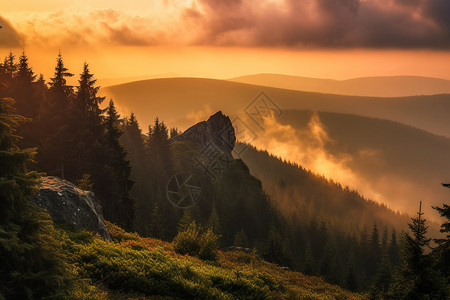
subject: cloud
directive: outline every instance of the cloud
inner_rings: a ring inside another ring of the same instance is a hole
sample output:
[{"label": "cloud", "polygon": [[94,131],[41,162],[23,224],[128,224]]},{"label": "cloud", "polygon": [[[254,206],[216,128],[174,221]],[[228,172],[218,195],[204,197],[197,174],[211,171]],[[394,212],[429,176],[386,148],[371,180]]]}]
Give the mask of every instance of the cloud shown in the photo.
[{"label": "cloud", "polygon": [[450,1],[446,0],[265,0],[258,1],[244,0],[195,0],[180,2],[167,0],[157,13],[142,12],[139,16],[128,12],[109,9],[73,13],[72,11],[66,10],[44,16],[38,15],[22,21],[23,31],[27,33],[28,43],[82,45],[123,45],[138,46],[175,44],[180,45],[234,46],[245,47],[337,48],[419,48],[450,49]]},{"label": "cloud", "polygon": [[23,45],[23,39],[21,35],[15,30],[9,21],[4,18],[0,16],[0,24],[3,28],[0,29],[0,47],[7,48],[15,47],[19,47]]},{"label": "cloud", "polygon": [[248,46],[327,47],[341,47],[446,48],[450,47],[450,2],[446,0],[300,0],[267,1],[234,0],[227,4],[223,1],[205,0],[198,0],[194,6],[187,9],[188,13],[197,23],[200,36],[196,41],[205,44]]},{"label": "cloud", "polygon": [[164,35],[159,32],[154,25],[154,21],[150,18],[138,16],[132,16],[116,10],[109,9],[107,10],[98,10],[86,13],[72,14],[66,11],[61,11],[44,16],[40,15],[35,15],[31,17],[23,24],[24,30],[27,34],[27,44],[52,45],[59,47],[62,45],[75,46],[90,46],[95,45],[114,46],[121,45],[136,46],[151,45],[159,43],[165,43]]}]

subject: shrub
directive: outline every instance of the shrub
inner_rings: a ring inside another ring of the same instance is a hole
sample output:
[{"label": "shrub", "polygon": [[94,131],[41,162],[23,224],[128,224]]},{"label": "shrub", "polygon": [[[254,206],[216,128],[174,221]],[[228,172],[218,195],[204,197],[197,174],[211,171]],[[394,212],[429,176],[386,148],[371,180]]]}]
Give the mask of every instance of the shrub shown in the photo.
[{"label": "shrub", "polygon": [[215,234],[212,228],[210,228],[200,236],[200,249],[198,257],[201,259],[206,260],[216,260],[217,257],[218,243],[219,236]]},{"label": "shrub", "polygon": [[183,255],[186,254],[199,257],[200,259],[207,260],[216,260],[217,256],[218,246],[218,242],[219,236],[215,234],[211,228],[205,231],[204,231],[202,227],[198,225],[193,221],[186,230],[179,232],[173,241],[174,250],[178,253]]}]

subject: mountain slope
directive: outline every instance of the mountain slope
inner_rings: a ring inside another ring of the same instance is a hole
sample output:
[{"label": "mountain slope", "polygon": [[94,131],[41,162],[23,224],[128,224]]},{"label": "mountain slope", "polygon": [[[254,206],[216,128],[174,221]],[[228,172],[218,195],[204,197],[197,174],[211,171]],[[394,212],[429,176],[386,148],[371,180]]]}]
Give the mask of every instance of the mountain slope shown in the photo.
[{"label": "mountain slope", "polygon": [[347,291],[337,286],[329,284],[317,277],[307,276],[297,272],[288,271],[278,266],[266,262],[254,253],[232,252],[219,253],[218,261],[214,262],[203,261],[191,256],[175,254],[172,244],[157,239],[143,238],[136,234],[129,233],[108,222],[108,228],[112,235],[113,242],[108,242],[88,232],[69,232],[60,234],[61,243],[73,270],[77,284],[71,293],[72,299],[143,299],[147,297],[159,299],[290,299],[299,297],[307,299],[366,299],[366,296]]},{"label": "mountain slope", "polygon": [[[277,122],[266,126],[266,132],[252,142],[258,147],[270,151],[277,150],[283,158],[299,164],[318,173],[357,190],[370,199],[385,203],[393,209],[407,212],[412,215],[417,211],[419,201],[422,201],[427,218],[437,219],[437,213],[431,209],[431,205],[439,205],[448,200],[448,191],[440,186],[440,183],[450,180],[450,139],[436,135],[391,121],[344,114],[291,110],[287,110]],[[253,159],[250,155],[257,155],[244,152],[244,161]],[[265,167],[266,161],[262,160],[257,164]],[[278,176],[286,176],[280,168]],[[321,132],[319,137],[315,132]],[[260,176],[259,172],[253,175]]]},{"label": "mountain slope", "polygon": [[391,76],[369,77],[357,78],[345,80],[337,80],[313,78],[275,74],[257,74],[253,75],[242,76],[230,79],[230,81],[258,85],[294,90],[346,95],[382,97],[396,97],[422,95],[428,95],[450,93],[450,80],[434,78],[414,76]]},{"label": "mountain slope", "polygon": [[168,123],[184,129],[193,123],[204,119],[216,111],[221,110],[226,114],[233,116],[243,112],[246,107],[263,91],[283,110],[294,109],[303,109],[345,113],[386,119],[396,121],[432,132],[441,135],[450,135],[450,122],[448,116],[450,109],[450,95],[419,96],[415,97],[388,98],[361,97],[334,95],[295,91],[238,83],[228,81],[196,78],[174,78],[172,79],[158,79],[134,82],[102,89],[103,94],[114,99],[122,112],[127,113],[134,112],[142,124],[149,124],[157,115]]},{"label": "mountain slope", "polygon": [[385,206],[363,198],[356,192],[342,187],[342,186],[310,172],[297,165],[283,161],[271,155],[265,151],[260,151],[253,147],[249,147],[242,155],[242,159],[248,166],[252,175],[261,180],[264,189],[278,209],[287,217],[302,222],[309,222],[311,217],[331,223],[335,227],[348,232],[359,232],[363,227],[370,228],[375,224],[386,226],[400,231],[406,229],[406,225],[409,219],[407,215],[394,212]]}]

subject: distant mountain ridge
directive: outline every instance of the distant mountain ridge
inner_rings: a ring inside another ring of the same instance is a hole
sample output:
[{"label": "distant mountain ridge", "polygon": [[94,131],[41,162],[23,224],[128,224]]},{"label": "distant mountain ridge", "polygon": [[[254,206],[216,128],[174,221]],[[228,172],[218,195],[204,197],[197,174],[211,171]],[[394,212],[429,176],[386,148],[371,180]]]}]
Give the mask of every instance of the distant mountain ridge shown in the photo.
[{"label": "distant mountain ridge", "polygon": [[157,115],[168,123],[185,130],[191,124],[206,118],[216,111],[222,110],[226,115],[235,116],[240,113],[262,92],[269,96],[282,110],[297,109],[352,114],[395,121],[431,132],[438,135],[450,136],[450,94],[391,98],[349,96],[297,91],[221,80],[198,78],[165,78],[140,81],[103,88],[101,91],[103,95],[114,99],[122,113],[127,114],[134,112],[141,123],[149,124]]},{"label": "distant mountain ridge", "polygon": [[261,74],[247,75],[229,79],[230,81],[251,84],[301,91],[317,92],[331,94],[359,96],[384,97],[399,97],[423,95],[445,94],[450,93],[450,80],[436,78],[416,76],[387,76],[365,77],[344,80],[340,80],[313,78],[287,75],[263,73]]}]

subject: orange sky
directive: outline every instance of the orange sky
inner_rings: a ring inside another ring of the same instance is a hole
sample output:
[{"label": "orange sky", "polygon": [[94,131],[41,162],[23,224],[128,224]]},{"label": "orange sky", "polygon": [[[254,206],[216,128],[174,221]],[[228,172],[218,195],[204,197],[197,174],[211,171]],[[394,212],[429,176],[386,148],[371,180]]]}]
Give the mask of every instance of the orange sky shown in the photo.
[{"label": "orange sky", "polygon": [[172,73],[182,76],[225,78],[257,73],[279,73],[311,77],[342,79],[366,76],[391,75],[417,75],[450,79],[450,54],[447,35],[450,31],[444,14],[449,7],[434,0],[420,0],[421,6],[390,0],[350,1],[306,0],[301,2],[292,0],[263,0],[257,3],[247,0],[216,1],[212,0],[156,0],[152,1],[140,0],[121,1],[117,0],[76,1],[44,0],[37,2],[33,0],[20,0],[3,3],[0,17],[0,56],[4,56],[12,49],[17,53],[25,49],[36,72],[44,73],[47,78],[51,75],[58,50],[62,51],[67,66],[74,73],[78,74],[84,61],[88,62],[98,78],[110,78]]},{"label": "orange sky", "polygon": [[[450,53],[433,51],[384,51],[380,50],[298,51],[283,49],[245,48],[191,47],[176,48],[164,46],[149,46],[145,47],[120,47],[109,49],[98,48],[87,51],[61,48],[66,65],[72,73],[79,74],[84,61],[88,62],[97,78],[115,78],[159,74],[164,77],[169,76],[187,76],[221,78],[228,78],[257,73],[278,73],[321,78],[344,79],[367,76],[400,75],[417,75],[450,79],[450,64],[441,62],[450,62]],[[30,58],[30,62],[36,72],[43,73],[47,79],[52,75],[58,50],[48,50],[30,47],[24,48]],[[8,55],[9,49],[0,49],[0,56]],[[21,49],[16,49],[15,53],[20,55]]]}]

